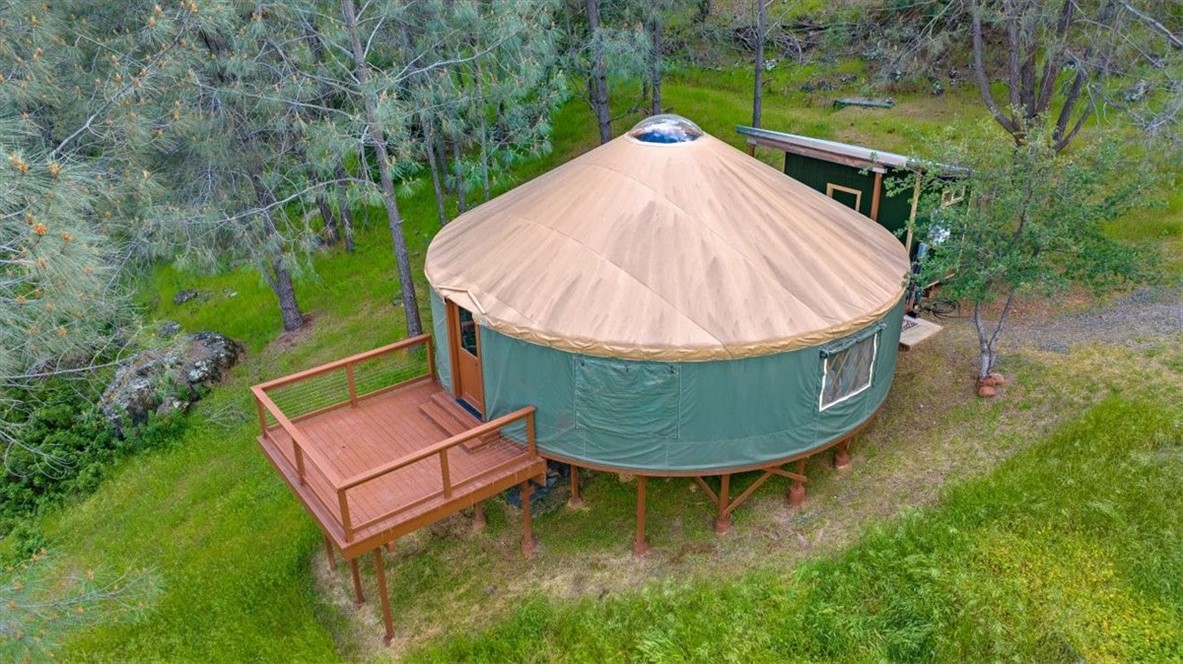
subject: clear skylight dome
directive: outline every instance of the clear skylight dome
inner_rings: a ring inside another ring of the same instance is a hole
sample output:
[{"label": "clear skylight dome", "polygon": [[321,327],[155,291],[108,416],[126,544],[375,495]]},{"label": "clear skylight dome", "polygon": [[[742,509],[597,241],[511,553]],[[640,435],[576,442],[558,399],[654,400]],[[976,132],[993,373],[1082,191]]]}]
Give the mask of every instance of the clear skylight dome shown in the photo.
[{"label": "clear skylight dome", "polygon": [[650,117],[636,124],[627,134],[640,142],[660,144],[671,144],[691,142],[702,136],[704,132],[694,123],[681,116],[673,114],[663,114]]}]

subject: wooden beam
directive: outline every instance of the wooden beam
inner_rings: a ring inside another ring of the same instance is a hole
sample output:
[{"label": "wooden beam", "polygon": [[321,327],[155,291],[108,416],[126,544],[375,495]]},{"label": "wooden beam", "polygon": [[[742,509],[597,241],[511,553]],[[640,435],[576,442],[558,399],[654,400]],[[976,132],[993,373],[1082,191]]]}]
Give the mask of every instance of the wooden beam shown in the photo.
[{"label": "wooden beam", "polygon": [[331,569],[335,568],[335,557],[332,542],[326,532],[323,536],[327,560],[330,568]]},{"label": "wooden beam", "polygon": [[651,548],[645,536],[646,491],[646,476],[642,475],[637,475],[637,491],[636,534],[633,549],[633,553],[634,557],[642,557],[650,552]]},{"label": "wooden beam", "polygon": [[584,507],[584,502],[580,492],[579,467],[574,464],[569,464],[569,470],[571,483],[570,490],[570,495],[567,506],[573,509],[578,509]]},{"label": "wooden beam", "polygon": [[374,549],[374,559],[375,571],[380,599],[385,629],[384,644],[389,646],[392,641],[394,635],[390,602],[388,594],[383,557],[381,547]]},{"label": "wooden beam", "polygon": [[536,543],[532,534],[531,511],[530,501],[533,490],[528,480],[520,485],[520,493],[523,524],[522,545],[521,543],[523,557],[530,558],[534,555],[536,548]]},{"label": "wooden beam", "polygon": [[365,600],[362,588],[358,565],[356,557],[349,560],[349,561],[353,586],[355,594],[355,606],[361,606]]},{"label": "wooden beam", "polygon": [[725,474],[721,476],[721,485],[717,504],[719,511],[714,526],[715,535],[723,535],[730,531],[732,526],[728,502],[731,474]]},{"label": "wooden beam", "polygon": [[874,177],[870,216],[872,220],[877,221],[883,184],[883,173],[876,171]]}]

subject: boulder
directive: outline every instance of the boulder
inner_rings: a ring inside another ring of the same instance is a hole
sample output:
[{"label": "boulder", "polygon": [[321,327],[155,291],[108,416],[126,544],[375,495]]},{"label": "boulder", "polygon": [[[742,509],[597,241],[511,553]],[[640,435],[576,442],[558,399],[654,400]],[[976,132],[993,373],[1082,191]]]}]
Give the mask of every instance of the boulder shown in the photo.
[{"label": "boulder", "polygon": [[182,329],[180,324],[175,321],[164,321],[158,329],[157,336],[166,339],[176,336]]},{"label": "boulder", "polygon": [[142,352],[120,366],[101,398],[101,410],[118,434],[123,435],[126,429],[144,422],[151,413],[163,415],[179,411],[184,412],[207,392],[211,386],[221,381],[228,370],[238,362],[244,351],[240,343],[214,332],[201,332],[177,338],[167,346]]},{"label": "boulder", "polygon": [[995,397],[997,393],[994,387],[987,385],[983,384],[978,387],[977,395],[981,398],[991,398]]}]

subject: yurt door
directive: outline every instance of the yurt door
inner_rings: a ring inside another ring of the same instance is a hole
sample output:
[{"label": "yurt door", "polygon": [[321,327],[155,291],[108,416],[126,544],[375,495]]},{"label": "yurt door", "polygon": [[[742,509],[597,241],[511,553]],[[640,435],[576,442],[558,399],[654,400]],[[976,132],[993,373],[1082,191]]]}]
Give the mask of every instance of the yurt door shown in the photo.
[{"label": "yurt door", "polygon": [[451,302],[448,302],[448,329],[450,354],[452,361],[454,392],[456,396],[464,401],[483,416],[484,408],[483,382],[480,355],[480,343],[477,325],[471,312]]}]

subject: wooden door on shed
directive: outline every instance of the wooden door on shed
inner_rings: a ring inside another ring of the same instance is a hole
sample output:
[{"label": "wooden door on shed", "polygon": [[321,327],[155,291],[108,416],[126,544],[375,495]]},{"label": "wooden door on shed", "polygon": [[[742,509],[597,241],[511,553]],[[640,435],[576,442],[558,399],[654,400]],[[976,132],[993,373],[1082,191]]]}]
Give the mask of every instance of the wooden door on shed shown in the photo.
[{"label": "wooden door on shed", "polygon": [[448,340],[452,366],[454,395],[483,417],[484,413],[484,402],[483,379],[480,352],[479,330],[471,312],[450,301],[447,304]]}]

